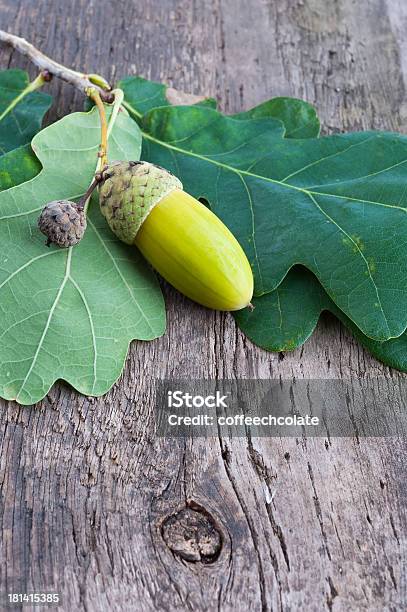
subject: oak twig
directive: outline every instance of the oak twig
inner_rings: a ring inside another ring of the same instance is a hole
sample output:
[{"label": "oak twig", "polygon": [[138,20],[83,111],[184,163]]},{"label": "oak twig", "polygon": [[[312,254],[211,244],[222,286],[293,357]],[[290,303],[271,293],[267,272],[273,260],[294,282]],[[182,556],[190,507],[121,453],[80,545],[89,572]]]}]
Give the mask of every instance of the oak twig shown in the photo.
[{"label": "oak twig", "polygon": [[61,79],[69,83],[85,94],[91,88],[97,90],[102,100],[110,103],[114,100],[109,85],[100,75],[88,75],[72,70],[53,60],[44,54],[23,38],[13,35],[0,29],[0,41],[9,45],[25,56],[42,71]]}]

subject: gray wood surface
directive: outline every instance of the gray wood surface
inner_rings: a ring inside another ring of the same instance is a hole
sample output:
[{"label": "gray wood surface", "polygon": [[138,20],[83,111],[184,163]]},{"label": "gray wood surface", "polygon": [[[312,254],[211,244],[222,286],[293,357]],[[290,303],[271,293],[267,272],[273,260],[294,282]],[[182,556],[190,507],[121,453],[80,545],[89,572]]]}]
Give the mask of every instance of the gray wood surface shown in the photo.
[{"label": "gray wood surface", "polygon": [[[377,611],[406,610],[406,442],[399,439],[217,439],[182,442],[156,439],[152,429],[152,381],[158,378],[260,377],[341,378],[385,376],[396,381],[401,375],[373,360],[332,317],[324,317],[309,343],[290,354],[268,354],[251,345],[237,330],[231,316],[203,310],[166,287],[169,331],[154,343],[133,342],[122,378],[109,394],[97,400],[79,396],[65,385],[56,385],[41,404],[28,408],[1,401],[0,495],[0,589],[26,591],[54,588],[63,593],[63,611],[243,610]],[[407,129],[407,4],[401,0],[136,0],[0,0],[0,27],[24,36],[65,65],[115,78],[136,73],[197,94],[216,95],[226,112],[245,109],[270,97],[284,94],[302,97],[317,105],[325,132],[369,128]],[[82,97],[65,84],[53,81],[51,89],[56,99],[50,120],[82,107]],[[27,67],[25,60],[5,48],[0,49],[0,67]],[[197,537],[195,543],[181,541],[187,532]]]}]

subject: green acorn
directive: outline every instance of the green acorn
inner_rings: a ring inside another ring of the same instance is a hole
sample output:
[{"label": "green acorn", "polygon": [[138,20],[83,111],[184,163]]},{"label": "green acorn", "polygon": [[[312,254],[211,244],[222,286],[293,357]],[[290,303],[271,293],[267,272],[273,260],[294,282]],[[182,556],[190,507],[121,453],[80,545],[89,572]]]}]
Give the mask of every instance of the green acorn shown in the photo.
[{"label": "green acorn", "polygon": [[147,162],[115,162],[104,169],[99,189],[99,198],[101,210],[113,232],[123,242],[136,245],[145,257],[166,280],[186,296],[209,308],[228,311],[238,310],[250,304],[253,292],[253,275],[248,261],[240,245],[225,225],[203,204],[185,192],[179,179],[164,169]]}]

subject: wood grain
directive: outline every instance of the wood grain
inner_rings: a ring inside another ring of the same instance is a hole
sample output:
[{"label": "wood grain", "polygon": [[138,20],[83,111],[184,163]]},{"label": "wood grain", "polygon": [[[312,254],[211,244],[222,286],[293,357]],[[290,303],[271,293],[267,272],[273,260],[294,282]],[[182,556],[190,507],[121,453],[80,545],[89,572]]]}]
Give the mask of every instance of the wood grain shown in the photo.
[{"label": "wood grain", "polygon": [[[54,387],[43,402],[28,408],[1,401],[0,496],[0,582],[2,590],[32,591],[53,588],[63,593],[62,610],[98,611],[209,610],[316,610],[403,610],[407,607],[406,564],[406,444],[404,439],[218,439],[186,441],[157,439],[153,433],[154,381],[160,378],[320,378],[385,377],[396,382],[402,375],[373,360],[332,317],[324,317],[307,345],[292,353],[269,354],[254,347],[237,330],[230,315],[205,311],[165,286],[168,310],[168,332],[152,343],[133,342],[122,379],[103,399],[82,398],[62,383]],[[402,0],[249,0],[156,0],[111,2],[107,0],[0,0],[1,27],[23,36],[62,63],[113,79],[133,73],[164,81],[181,90],[218,97],[225,111],[240,111],[278,94],[304,97],[318,107],[325,131],[373,128],[406,129],[407,9]],[[50,88],[56,100],[48,121],[82,107],[82,97],[66,85],[54,81]],[[25,60],[2,47],[0,66],[27,67]],[[193,551],[180,547],[180,536],[193,529]],[[202,535],[210,540],[210,555],[202,554]]]}]

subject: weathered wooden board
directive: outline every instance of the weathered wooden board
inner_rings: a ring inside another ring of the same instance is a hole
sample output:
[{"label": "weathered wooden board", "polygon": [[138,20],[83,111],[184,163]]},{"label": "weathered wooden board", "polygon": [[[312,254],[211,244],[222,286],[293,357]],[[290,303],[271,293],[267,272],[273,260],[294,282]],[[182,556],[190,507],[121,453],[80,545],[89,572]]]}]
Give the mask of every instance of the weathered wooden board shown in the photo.
[{"label": "weathered wooden board", "polygon": [[[56,386],[41,404],[29,408],[1,402],[0,501],[0,581],[2,590],[33,591],[53,587],[63,593],[63,610],[108,611],[199,610],[406,610],[406,441],[398,439],[218,439],[183,442],[155,439],[152,427],[152,382],[158,378],[258,377],[341,378],[385,376],[396,381],[401,375],[374,361],[332,317],[325,317],[306,346],[288,355],[268,354],[252,346],[236,329],[231,316],[205,311],[167,288],[168,333],[156,342],[133,344],[122,379],[106,397],[95,400],[81,397],[65,386]],[[0,27],[24,36],[59,61],[76,68],[103,74],[110,79],[133,73],[165,81],[185,91],[215,95],[227,111],[239,111],[275,95],[287,94],[302,97],[317,105],[326,131],[371,128],[405,129],[407,125],[406,85],[407,69],[407,4],[399,0],[156,0],[111,2],[107,0],[0,0]],[[56,81],[50,86],[57,100],[50,119],[82,106],[81,97],[66,85]],[[196,529],[201,528],[201,553],[186,543],[179,549],[183,528]],[[0,66],[27,67],[26,62],[8,49],[1,48]],[[165,518],[188,507],[176,520]]]}]

